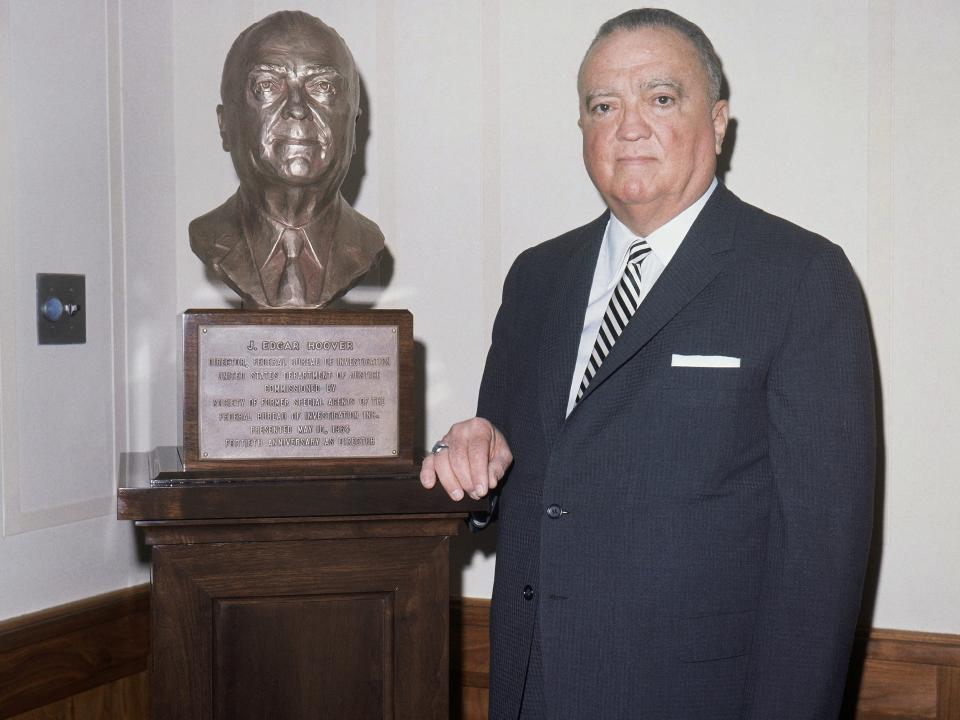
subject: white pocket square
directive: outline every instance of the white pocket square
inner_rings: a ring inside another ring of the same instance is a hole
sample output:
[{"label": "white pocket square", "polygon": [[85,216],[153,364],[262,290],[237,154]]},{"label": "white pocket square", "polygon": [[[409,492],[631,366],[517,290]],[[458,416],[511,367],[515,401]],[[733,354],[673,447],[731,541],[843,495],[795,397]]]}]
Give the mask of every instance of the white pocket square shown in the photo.
[{"label": "white pocket square", "polygon": [[672,354],[671,367],[699,367],[722,368],[740,368],[740,358],[735,357],[711,355],[688,355]]}]

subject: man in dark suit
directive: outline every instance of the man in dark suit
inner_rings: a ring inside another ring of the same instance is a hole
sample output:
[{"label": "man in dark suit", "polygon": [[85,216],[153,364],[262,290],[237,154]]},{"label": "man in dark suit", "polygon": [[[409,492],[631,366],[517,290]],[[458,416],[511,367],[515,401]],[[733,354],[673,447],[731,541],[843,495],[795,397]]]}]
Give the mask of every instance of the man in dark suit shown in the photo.
[{"label": "man in dark suit", "polygon": [[355,127],[359,112],[359,77],[352,55],[341,37],[321,20],[303,12],[285,11],[270,15],[243,31],[232,45],[224,65],[217,116],[224,150],[230,151],[241,188],[221,206],[190,222],[190,246],[212,272],[238,293],[249,306],[269,308],[316,308],[326,305],[357,282],[376,262],[385,242],[378,226],[352,209],[339,192],[355,150]]},{"label": "man in dark suit", "polygon": [[871,350],[861,292],[842,250],[826,240],[742,202],[714,178],[729,111],[719,96],[721,72],[713,47],[697,26],[665,10],[630,11],[604,24],[583,60],[578,81],[585,164],[610,211],[585,226],[523,252],[507,276],[482,383],[477,417],[454,425],[424,463],[420,479],[429,488],[439,481],[452,498],[479,497],[495,487],[500,528],[491,623],[490,718],[827,720],[837,717],[860,598],[872,523],[875,441]]}]

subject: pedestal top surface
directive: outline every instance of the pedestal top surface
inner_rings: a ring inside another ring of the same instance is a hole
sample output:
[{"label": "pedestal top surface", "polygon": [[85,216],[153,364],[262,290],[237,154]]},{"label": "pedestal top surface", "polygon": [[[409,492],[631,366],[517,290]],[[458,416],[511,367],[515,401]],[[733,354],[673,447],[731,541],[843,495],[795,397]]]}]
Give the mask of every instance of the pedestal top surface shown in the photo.
[{"label": "pedestal top surface", "polygon": [[121,455],[118,495],[118,518],[129,520],[167,520],[306,517],[425,514],[465,514],[488,509],[487,499],[475,501],[468,498],[454,503],[439,486],[427,492],[420,484],[416,465],[407,472],[380,475],[342,476],[317,475],[275,476],[271,475],[203,476],[178,470],[176,448],[159,448],[153,452],[125,453]]}]

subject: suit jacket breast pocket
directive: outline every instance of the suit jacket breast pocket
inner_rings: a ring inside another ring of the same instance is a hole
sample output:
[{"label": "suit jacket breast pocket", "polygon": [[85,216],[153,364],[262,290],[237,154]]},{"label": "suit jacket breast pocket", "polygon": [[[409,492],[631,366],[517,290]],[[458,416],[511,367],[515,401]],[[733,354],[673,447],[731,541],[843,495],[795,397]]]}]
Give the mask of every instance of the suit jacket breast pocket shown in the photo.
[{"label": "suit jacket breast pocket", "polygon": [[747,367],[734,368],[696,367],[670,367],[661,387],[666,398],[679,404],[700,407],[706,407],[716,405],[728,405],[741,403],[752,394],[757,395],[764,383],[764,375],[759,369]]}]

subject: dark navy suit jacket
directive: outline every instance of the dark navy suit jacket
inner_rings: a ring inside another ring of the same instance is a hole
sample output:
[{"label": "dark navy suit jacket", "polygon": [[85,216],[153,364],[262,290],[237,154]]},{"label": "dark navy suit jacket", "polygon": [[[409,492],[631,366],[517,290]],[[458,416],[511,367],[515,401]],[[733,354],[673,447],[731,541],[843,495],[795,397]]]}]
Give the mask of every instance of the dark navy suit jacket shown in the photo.
[{"label": "dark navy suit jacket", "polygon": [[[503,431],[516,458],[499,495],[499,532],[491,627],[491,719],[516,719],[535,621],[541,634],[546,716],[553,719],[834,720],[838,712],[859,604],[872,525],[875,449],[874,390],[871,347],[861,291],[843,251],[824,239],[742,202],[721,185],[716,190],[569,418],[565,412],[588,296],[607,216],[520,254],[506,279],[477,409]],[[739,357],[740,368],[674,367],[673,354]]]}]

